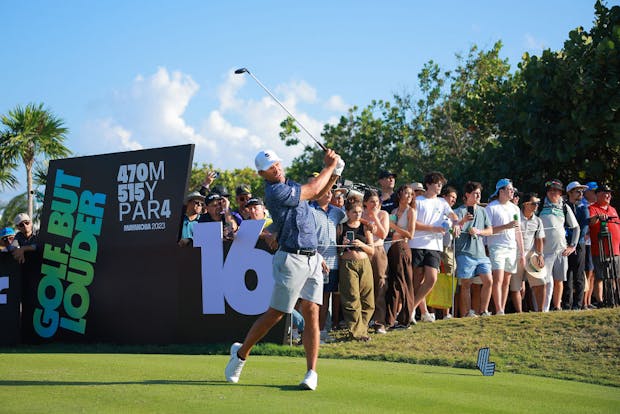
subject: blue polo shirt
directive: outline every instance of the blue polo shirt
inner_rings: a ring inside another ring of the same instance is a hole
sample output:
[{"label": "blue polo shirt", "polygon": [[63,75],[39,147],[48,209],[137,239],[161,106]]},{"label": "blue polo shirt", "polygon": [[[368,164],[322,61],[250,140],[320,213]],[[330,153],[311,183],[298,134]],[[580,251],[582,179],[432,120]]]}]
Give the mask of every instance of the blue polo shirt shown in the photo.
[{"label": "blue polo shirt", "polygon": [[291,180],[287,179],[284,183],[275,182],[277,183],[266,182],[265,191],[265,203],[273,219],[273,230],[278,233],[278,241],[279,245],[287,249],[317,249],[317,229],[315,218],[307,201],[305,200],[300,200],[301,192],[301,185]]}]

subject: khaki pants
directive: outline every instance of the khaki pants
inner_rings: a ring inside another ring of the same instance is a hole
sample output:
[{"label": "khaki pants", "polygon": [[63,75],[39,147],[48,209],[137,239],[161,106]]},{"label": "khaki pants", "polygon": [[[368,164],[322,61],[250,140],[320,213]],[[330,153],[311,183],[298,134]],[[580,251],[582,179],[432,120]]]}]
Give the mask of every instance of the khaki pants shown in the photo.
[{"label": "khaki pants", "polygon": [[369,258],[355,260],[341,260],[339,266],[339,289],[344,318],[351,336],[356,339],[368,336],[368,326],[375,309],[373,286],[373,274]]}]

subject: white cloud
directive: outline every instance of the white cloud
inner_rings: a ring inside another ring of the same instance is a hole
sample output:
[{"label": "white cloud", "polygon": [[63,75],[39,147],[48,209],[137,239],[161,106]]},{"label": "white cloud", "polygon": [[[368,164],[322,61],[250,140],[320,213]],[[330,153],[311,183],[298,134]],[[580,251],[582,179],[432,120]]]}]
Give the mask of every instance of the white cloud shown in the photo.
[{"label": "white cloud", "polygon": [[350,105],[346,104],[341,96],[337,95],[333,95],[326,101],[325,106],[326,109],[337,112],[347,112],[350,107]]},{"label": "white cloud", "polygon": [[[137,75],[129,87],[115,92],[98,107],[98,113],[85,124],[82,132],[88,139],[80,139],[76,152],[85,155],[189,143],[196,144],[194,161],[200,163],[211,163],[221,169],[252,167],[255,154],[262,148],[273,148],[289,165],[293,158],[301,154],[304,146],[287,147],[279,137],[280,124],[288,115],[272,98],[261,92],[261,98],[245,98],[246,94],[257,92],[246,87],[259,87],[244,76],[235,75],[230,69],[220,85],[207,85],[218,93],[212,108],[193,126],[188,123],[186,111],[201,87],[190,76],[178,71],[171,72],[165,68],[159,68],[153,75]],[[277,97],[314,136],[318,138],[325,122],[303,111],[300,106],[306,104],[318,109],[341,112],[347,109],[342,98],[336,95],[323,102],[319,99],[316,89],[301,79],[277,85],[273,89]],[[298,135],[303,143],[313,144],[312,140],[303,131]]]},{"label": "white cloud", "polygon": [[100,119],[86,123],[85,129],[90,136],[94,135],[98,136],[97,145],[99,151],[105,153],[109,152],[135,150],[143,149],[143,146],[138,142],[132,139],[132,133],[116,123],[111,119]]}]

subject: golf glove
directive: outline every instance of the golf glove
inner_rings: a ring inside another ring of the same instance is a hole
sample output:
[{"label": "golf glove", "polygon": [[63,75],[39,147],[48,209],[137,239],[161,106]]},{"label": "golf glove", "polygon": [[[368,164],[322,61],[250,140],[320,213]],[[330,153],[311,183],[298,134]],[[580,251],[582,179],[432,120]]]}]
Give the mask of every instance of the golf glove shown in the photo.
[{"label": "golf glove", "polygon": [[337,163],[336,167],[334,171],[334,175],[337,176],[341,176],[345,166],[345,163],[343,159],[341,158],[340,158]]}]

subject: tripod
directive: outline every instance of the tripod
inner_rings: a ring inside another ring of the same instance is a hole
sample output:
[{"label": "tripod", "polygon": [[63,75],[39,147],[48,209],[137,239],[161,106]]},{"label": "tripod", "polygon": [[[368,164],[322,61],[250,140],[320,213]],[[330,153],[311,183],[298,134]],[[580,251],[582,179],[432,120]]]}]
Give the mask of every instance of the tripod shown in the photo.
[{"label": "tripod", "polygon": [[[607,307],[614,307],[620,305],[620,293],[618,283],[618,270],[616,267],[616,261],[613,252],[613,245],[611,233],[608,228],[608,221],[601,220],[599,235],[598,237],[600,261],[603,267],[603,304]],[[611,222],[611,224],[617,224],[619,223]]]}]

